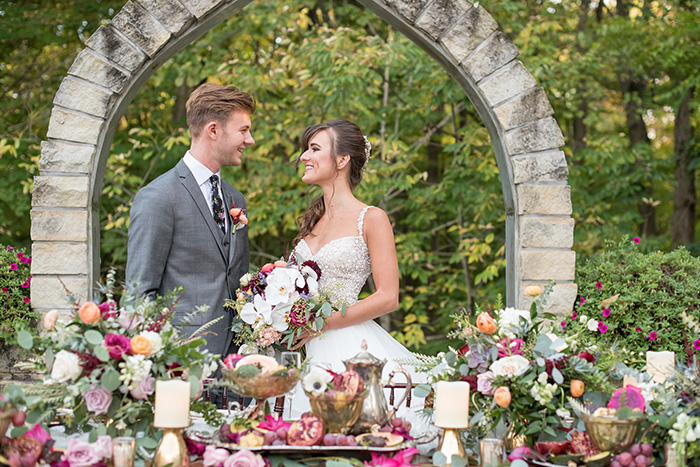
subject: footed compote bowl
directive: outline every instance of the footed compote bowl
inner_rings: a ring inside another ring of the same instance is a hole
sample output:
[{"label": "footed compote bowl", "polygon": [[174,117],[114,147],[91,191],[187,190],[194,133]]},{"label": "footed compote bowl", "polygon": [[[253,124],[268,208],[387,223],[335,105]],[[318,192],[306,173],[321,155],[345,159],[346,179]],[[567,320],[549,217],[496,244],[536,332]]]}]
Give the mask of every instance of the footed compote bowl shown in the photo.
[{"label": "footed compote bowl", "polygon": [[300,379],[300,370],[297,368],[287,368],[282,366],[275,371],[269,372],[261,371],[252,375],[246,372],[222,368],[223,385],[227,386],[240,395],[256,399],[256,407],[247,417],[252,419],[263,415],[264,410],[262,410],[267,399],[284,395],[294,388]]},{"label": "footed compote bowl", "polygon": [[319,395],[314,395],[305,391],[306,395],[308,396],[312,412],[323,421],[326,428],[329,433],[340,433],[347,434],[360,416],[364,400],[367,395],[367,391],[365,390],[359,393],[353,394],[335,391],[328,391]]}]

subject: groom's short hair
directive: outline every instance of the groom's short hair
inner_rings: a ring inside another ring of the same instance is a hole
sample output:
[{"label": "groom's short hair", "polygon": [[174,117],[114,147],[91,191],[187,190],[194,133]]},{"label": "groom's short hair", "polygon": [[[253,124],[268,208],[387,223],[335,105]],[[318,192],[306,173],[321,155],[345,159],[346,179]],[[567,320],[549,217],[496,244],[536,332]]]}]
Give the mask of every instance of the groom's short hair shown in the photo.
[{"label": "groom's short hair", "polygon": [[204,83],[196,88],[191,94],[186,103],[187,122],[192,138],[198,138],[205,124],[213,120],[223,125],[227,123],[234,111],[240,111],[252,114],[256,107],[255,101],[251,95],[233,86],[227,86],[208,83]]}]

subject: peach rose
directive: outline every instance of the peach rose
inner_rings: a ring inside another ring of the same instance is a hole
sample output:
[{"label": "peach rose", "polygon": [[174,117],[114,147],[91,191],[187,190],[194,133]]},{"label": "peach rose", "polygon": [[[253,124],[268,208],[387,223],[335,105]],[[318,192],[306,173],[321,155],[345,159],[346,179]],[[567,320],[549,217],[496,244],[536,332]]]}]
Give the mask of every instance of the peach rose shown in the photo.
[{"label": "peach rose", "polygon": [[486,312],[482,312],[477,318],[476,324],[479,330],[485,334],[494,334],[497,330],[497,326],[495,320]]},{"label": "peach rose", "polygon": [[58,312],[56,309],[52,309],[43,316],[43,325],[44,329],[49,330],[53,329],[55,327],[58,317]]},{"label": "peach rose", "polygon": [[276,261],[272,264],[276,267],[285,267],[287,264],[287,262],[282,260],[277,260],[279,261]]},{"label": "peach rose", "polygon": [[275,268],[274,264],[270,263],[267,263],[261,267],[261,271],[262,273],[266,273],[271,271]]},{"label": "peach rose", "polygon": [[579,397],[583,394],[585,390],[585,386],[584,382],[580,380],[575,379],[571,381],[570,386],[570,392],[573,397]]},{"label": "peach rose", "polygon": [[242,211],[242,209],[238,208],[231,208],[230,211],[230,215],[234,218],[235,218],[241,215]]},{"label": "peach rose", "polygon": [[101,314],[100,310],[97,304],[91,301],[87,301],[80,307],[78,312],[80,320],[84,323],[91,325],[95,324],[100,321]]},{"label": "peach rose", "polygon": [[132,353],[136,355],[149,355],[151,352],[151,343],[149,339],[144,336],[139,335],[133,337],[130,341]]},{"label": "peach rose", "polygon": [[241,224],[246,225],[247,225],[249,221],[247,216],[245,215],[247,214],[241,214],[238,219]]},{"label": "peach rose", "polygon": [[534,297],[540,295],[543,291],[541,287],[536,285],[533,285],[525,287],[524,291],[524,295]]},{"label": "peach rose", "polygon": [[511,401],[511,395],[510,391],[508,387],[500,387],[495,390],[494,395],[494,399],[498,405],[504,408],[508,407]]}]

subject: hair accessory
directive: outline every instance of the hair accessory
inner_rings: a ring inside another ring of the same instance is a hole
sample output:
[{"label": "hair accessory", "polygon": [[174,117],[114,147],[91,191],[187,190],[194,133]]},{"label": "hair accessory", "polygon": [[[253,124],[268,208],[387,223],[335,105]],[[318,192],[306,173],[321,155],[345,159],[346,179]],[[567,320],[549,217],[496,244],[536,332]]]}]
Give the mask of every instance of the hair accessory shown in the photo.
[{"label": "hair accessory", "polygon": [[365,144],[365,153],[366,159],[365,163],[367,163],[369,160],[372,147],[371,143],[365,135],[363,135],[364,140]]}]

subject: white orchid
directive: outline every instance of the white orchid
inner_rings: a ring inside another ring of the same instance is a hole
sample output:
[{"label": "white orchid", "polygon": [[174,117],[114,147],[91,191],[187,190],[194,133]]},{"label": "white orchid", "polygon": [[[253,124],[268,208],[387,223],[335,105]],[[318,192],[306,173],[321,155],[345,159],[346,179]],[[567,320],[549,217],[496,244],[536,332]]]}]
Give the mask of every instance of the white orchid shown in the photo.
[{"label": "white orchid", "polygon": [[278,305],[282,303],[287,303],[294,302],[298,297],[295,286],[298,279],[303,279],[299,271],[293,268],[275,268],[267,278],[267,286],[265,290],[266,300],[272,305]]},{"label": "white orchid", "polygon": [[246,303],[243,307],[240,313],[241,318],[246,324],[254,325],[257,323],[264,323],[268,325],[272,325],[276,329],[281,332],[288,329],[288,324],[285,318],[287,312],[291,305],[280,305],[274,306],[260,295],[255,295],[252,303]]}]

